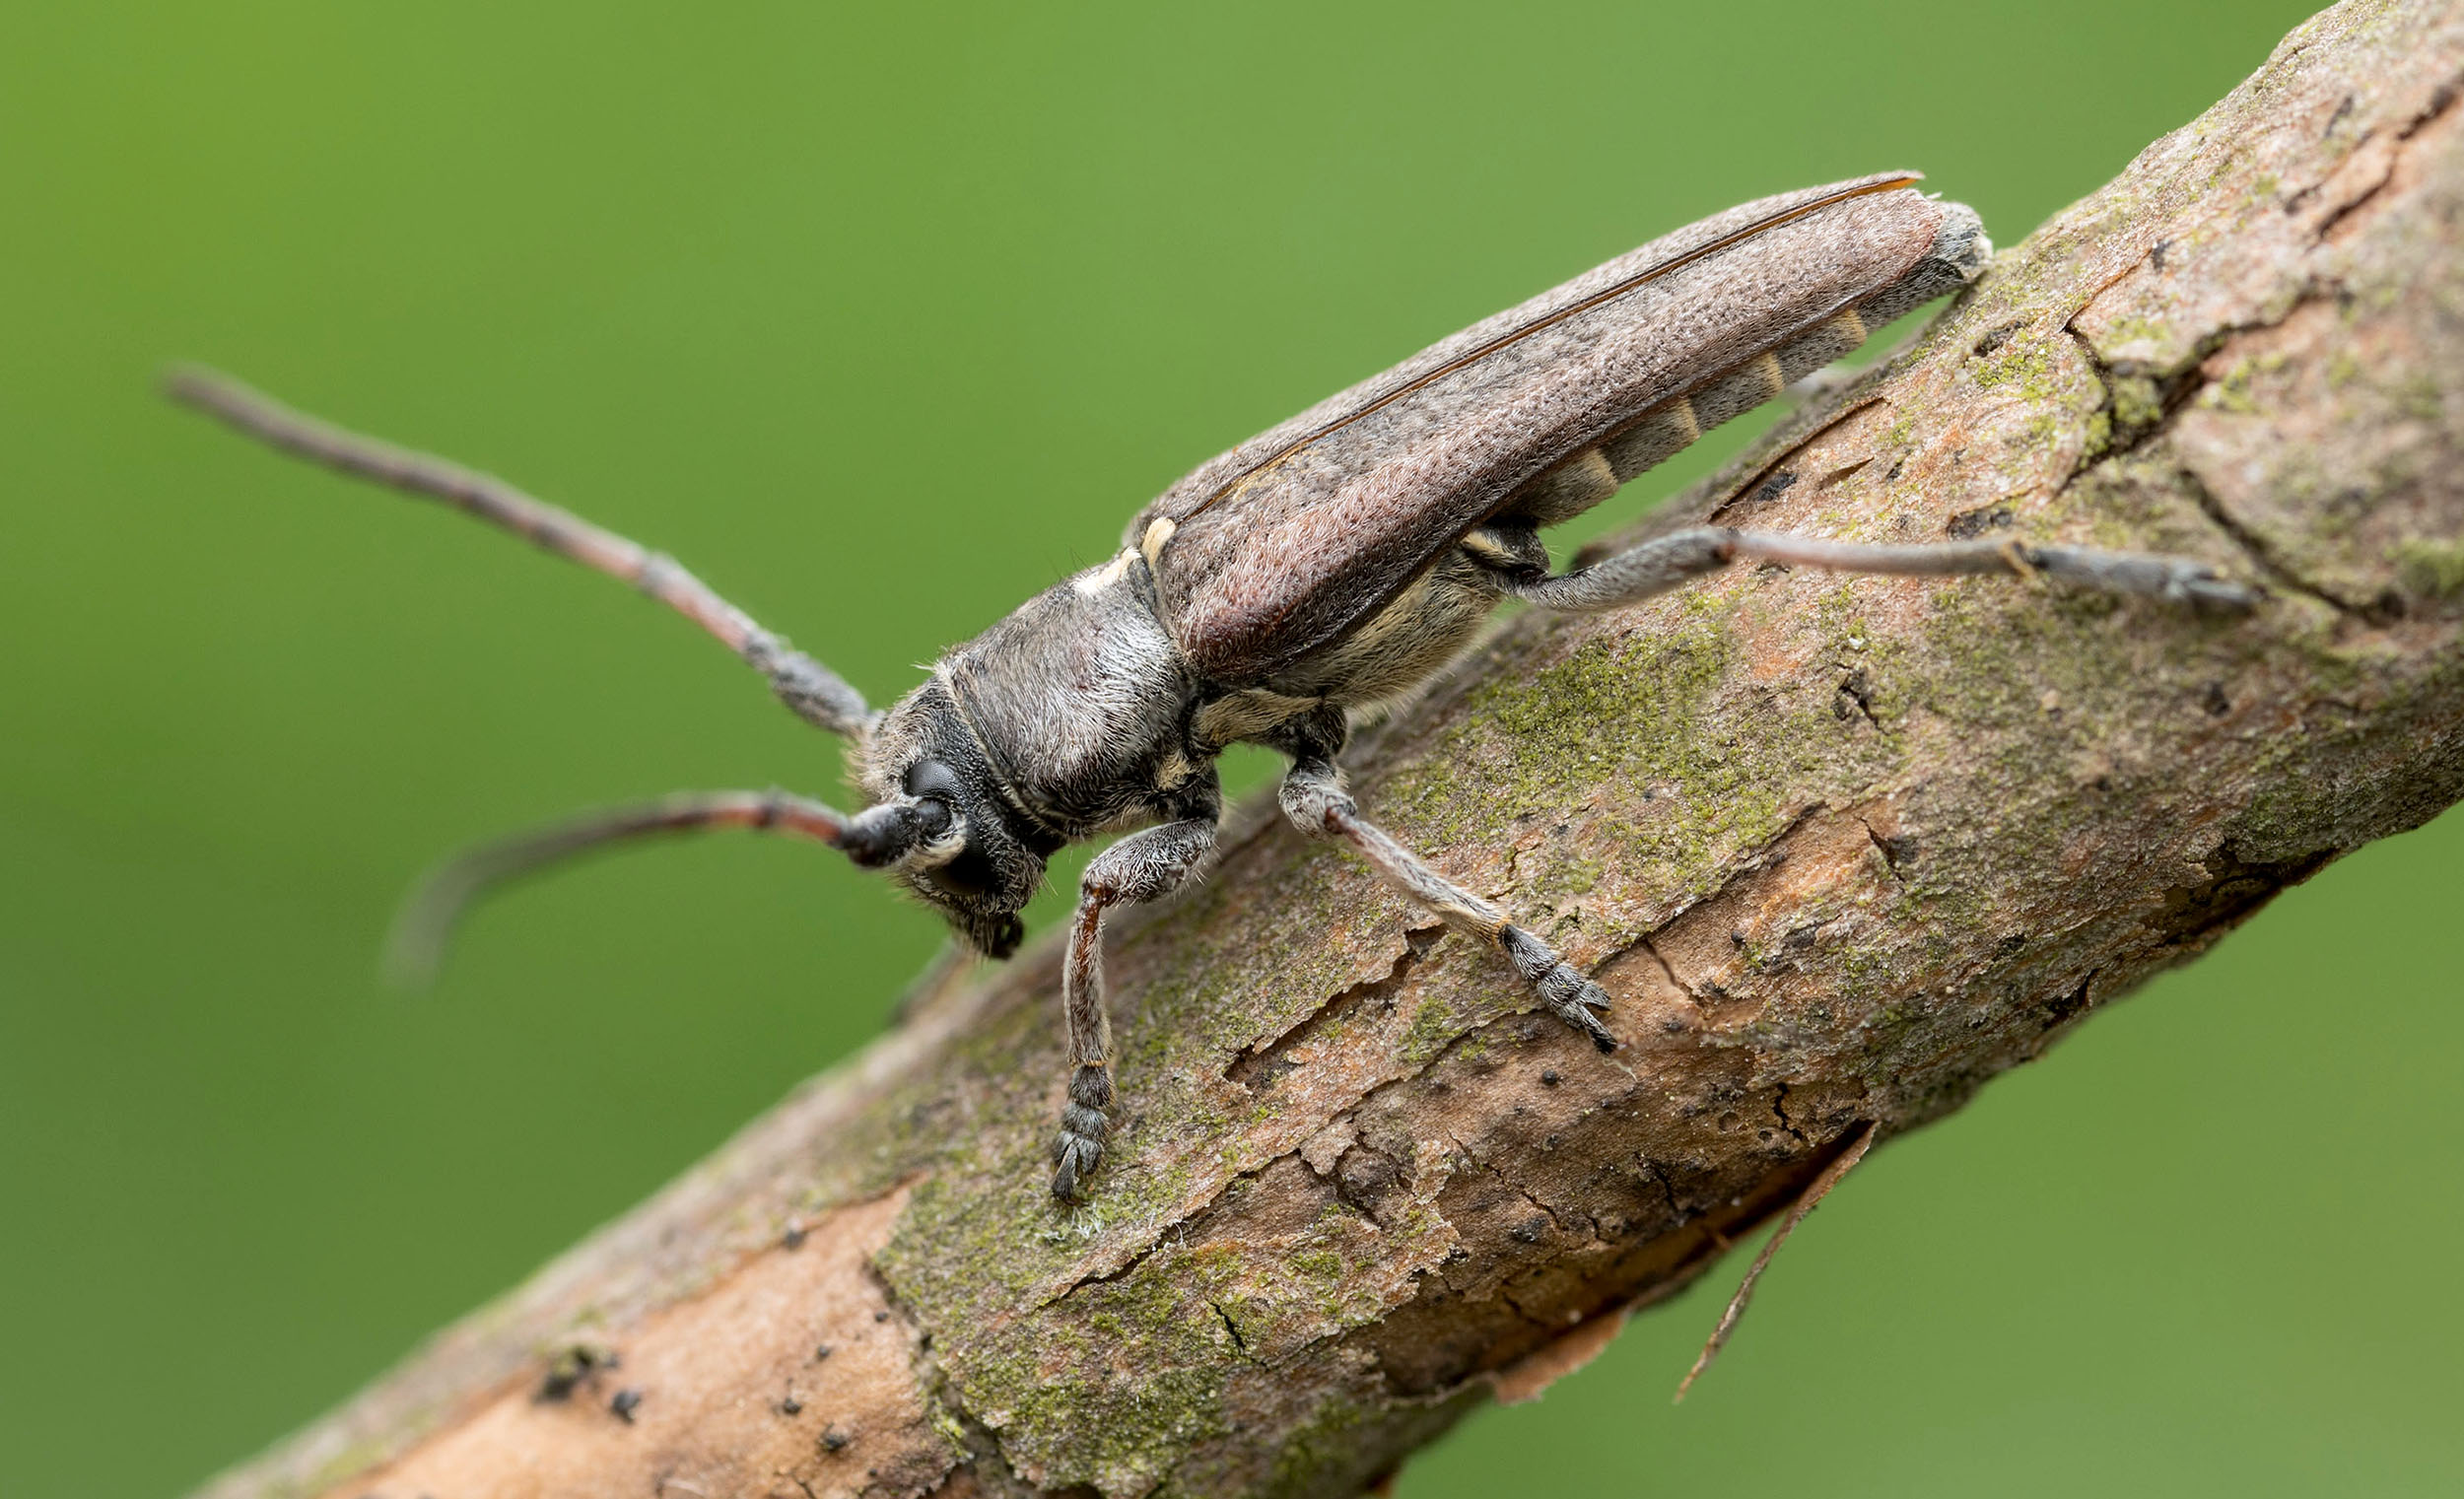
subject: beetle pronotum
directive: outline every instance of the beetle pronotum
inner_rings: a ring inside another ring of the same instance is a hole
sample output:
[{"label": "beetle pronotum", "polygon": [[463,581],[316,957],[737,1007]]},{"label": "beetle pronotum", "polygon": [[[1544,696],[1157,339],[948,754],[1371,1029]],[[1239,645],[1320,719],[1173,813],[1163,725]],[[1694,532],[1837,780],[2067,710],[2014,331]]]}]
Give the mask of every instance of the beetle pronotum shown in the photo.
[{"label": "beetle pronotum", "polygon": [[926,681],[884,712],[663,557],[482,474],[334,428],[207,371],[175,372],[171,393],[297,455],[454,505],[677,608],[756,668],[798,716],[853,741],[854,780],[870,803],[854,815],[785,792],[693,793],[588,816],[478,851],[433,877],[405,916],[410,948],[433,947],[468,899],[494,882],[590,847],[653,832],[724,826],[801,833],[883,869],[945,916],[961,939],[994,958],[1010,954],[1051,853],[1101,832],[1136,828],[1090,860],[1067,937],[1062,995],[1070,1061],[1052,1191],[1073,1198],[1100,1160],[1114,1096],[1100,949],[1108,910],[1161,898],[1196,878],[1214,848],[1221,802],[1214,761],[1233,742],[1263,743],[1290,757],[1279,801],[1302,833],[1342,842],[1410,898],[1495,948],[1562,1020],[1609,1051],[1606,992],[1491,903],[1453,883],[1360,814],[1335,764],[1353,713],[1408,691],[1445,666],[1502,597],[1568,612],[1617,609],[1742,560],[1898,575],[2027,574],[2222,609],[2247,607],[2254,592],[2187,560],[2006,540],[1878,546],[1707,526],[1675,529],[1590,566],[1553,576],[1539,532],[1596,506],[1633,476],[1862,343],[1871,329],[1974,278],[1991,251],[1971,210],[1925,197],[1901,171],[1762,199],[1692,224],[1452,337],[1202,465],[1136,515],[1118,555],[1052,587],[938,660]]}]

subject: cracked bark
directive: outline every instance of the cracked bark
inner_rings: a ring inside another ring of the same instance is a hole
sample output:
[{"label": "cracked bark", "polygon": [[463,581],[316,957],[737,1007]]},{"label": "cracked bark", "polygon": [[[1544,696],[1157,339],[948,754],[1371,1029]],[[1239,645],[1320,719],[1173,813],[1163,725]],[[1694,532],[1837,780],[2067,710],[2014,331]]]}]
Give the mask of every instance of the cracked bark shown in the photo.
[{"label": "cracked bark", "polygon": [[1116,1147],[1088,1206],[1063,1214],[1045,1200],[1043,1154],[1063,1074],[1049,944],[999,974],[935,973],[898,1031],[757,1121],[710,1160],[274,1452],[209,1486],[208,1495],[827,1494],[1051,1490],[1351,1493],[1487,1397],[1524,1397],[1598,1351],[1628,1310],[1669,1297],[1822,1171],[1869,1122],[1881,1141],[1940,1117],[2155,972],[2197,954],[2290,882],[2464,795],[2464,6],[2355,0],[2307,23],[2236,93],[2016,248],[1911,350],[1792,422],[1656,523],[1725,518],[1873,541],[2012,532],[2190,553],[2268,585],[2269,603],[2239,622],[1994,581],[1850,580],[1765,569],[1601,620],[1515,619],[1449,684],[1360,744],[1352,770],[1364,805],[1607,986],[1625,1052],[1601,1058],[1531,1002],[1504,968],[1253,808],[1206,888],[1169,913],[1122,922],[1111,947],[1125,1104]]}]

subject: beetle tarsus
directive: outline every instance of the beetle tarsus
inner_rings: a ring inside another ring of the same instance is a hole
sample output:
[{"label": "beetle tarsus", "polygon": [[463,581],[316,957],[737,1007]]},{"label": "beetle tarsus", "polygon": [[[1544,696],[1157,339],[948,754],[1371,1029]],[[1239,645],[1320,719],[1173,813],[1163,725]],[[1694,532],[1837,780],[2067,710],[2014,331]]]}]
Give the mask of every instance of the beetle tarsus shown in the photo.
[{"label": "beetle tarsus", "polygon": [[1586,1038],[1604,1055],[1617,1050],[1620,1044],[1599,1017],[1610,1007],[1606,989],[1586,979],[1558,957],[1544,942],[1524,928],[1509,923],[1499,933],[1497,943],[1555,1015]]},{"label": "beetle tarsus", "polygon": [[2061,545],[2043,545],[2023,548],[2027,564],[2049,576],[2111,591],[2146,593],[2171,602],[2235,613],[2254,607],[2261,597],[2255,588],[2224,578],[2212,567],[2190,559],[2145,554],[2106,552]]},{"label": "beetle tarsus", "polygon": [[1054,1147],[1056,1167],[1051,1186],[1054,1196],[1065,1202],[1077,1199],[1080,1188],[1100,1162],[1110,1122],[1100,1110],[1073,1102],[1063,1109],[1061,1127]]},{"label": "beetle tarsus", "polygon": [[1335,838],[1349,844],[1387,882],[1451,924],[1490,942],[1511,962],[1544,1004],[1604,1054],[1621,1045],[1595,1012],[1610,1007],[1607,991],[1578,973],[1539,936],[1507,920],[1500,908],[1450,881],[1377,826],[1364,819],[1345,790],[1323,734],[1316,741],[1295,745],[1295,763],[1280,788],[1279,799],[1288,817],[1307,834]]}]

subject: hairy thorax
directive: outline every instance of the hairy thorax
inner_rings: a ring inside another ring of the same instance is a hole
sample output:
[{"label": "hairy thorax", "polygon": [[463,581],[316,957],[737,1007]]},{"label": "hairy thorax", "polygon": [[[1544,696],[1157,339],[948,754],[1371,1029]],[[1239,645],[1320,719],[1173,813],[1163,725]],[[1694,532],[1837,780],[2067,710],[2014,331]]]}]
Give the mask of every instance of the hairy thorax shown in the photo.
[{"label": "hairy thorax", "polygon": [[1327,709],[1355,709],[1407,692],[1459,653],[1493,608],[1499,593],[1482,560],[1458,546],[1406,586],[1392,602],[1328,649],[1254,685],[1234,687],[1201,680],[1158,617],[1149,562],[1131,549],[1054,586],[943,659],[937,670],[1018,806],[1038,821],[1069,836],[1163,817],[1199,783],[1211,784],[1210,762],[1229,743],[1272,740],[1277,727]]},{"label": "hairy thorax", "polygon": [[1187,661],[1157,619],[1143,562],[1128,553],[1051,587],[943,659],[936,668],[998,771],[1013,800],[1034,818],[1067,838],[1141,819],[1163,793],[1199,773],[1182,747],[1184,721],[1198,687]]}]

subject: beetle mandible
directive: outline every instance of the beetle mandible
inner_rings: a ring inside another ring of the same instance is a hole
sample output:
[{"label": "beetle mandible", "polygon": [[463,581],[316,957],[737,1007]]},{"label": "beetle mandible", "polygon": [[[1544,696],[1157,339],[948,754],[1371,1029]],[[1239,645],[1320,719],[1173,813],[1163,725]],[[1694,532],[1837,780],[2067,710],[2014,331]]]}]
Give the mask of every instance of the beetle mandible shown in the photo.
[{"label": "beetle mandible", "polygon": [[1592,565],[1553,575],[1540,531],[1583,512],[1700,435],[1860,346],[1870,329],[1974,279],[1992,250],[1972,210],[1919,193],[1914,172],[1889,172],[1758,200],[1687,226],[1451,337],[1198,467],[1133,517],[1118,555],[1052,587],[938,660],[925,682],[883,712],[672,562],[490,477],[332,427],[209,371],[174,371],[171,394],[294,454],[458,507],[670,604],[739,654],[801,718],[852,740],[853,780],[870,803],[853,816],[787,792],[692,793],[598,813],[476,851],[431,879],[404,918],[412,949],[440,943],[456,911],[488,884],[593,846],[660,831],[736,826],[805,835],[884,871],[946,917],[960,940],[996,959],[1014,952],[1048,858],[1063,845],[1133,828],[1086,865],[1064,962],[1063,998],[1069,1065],[1051,1190],[1074,1199],[1102,1157],[1115,1094],[1100,947],[1108,910],[1163,898],[1198,876],[1213,850],[1222,806],[1215,760],[1231,743],[1262,743],[1289,757],[1279,804],[1303,834],[1342,842],[1410,899],[1496,949],[1555,1015],[1608,1052],[1608,994],[1489,901],[1460,887],[1361,815],[1336,765],[1352,714],[1408,692],[1447,665],[1504,597],[1563,612],[1615,610],[1745,559],[1877,575],[2040,574],[2081,585],[2230,610],[2254,603],[2255,591],[2190,560],[2000,539],[1917,545],[1867,545],[1703,525],[1671,530]]}]

